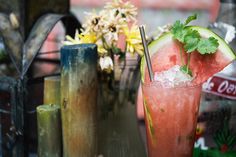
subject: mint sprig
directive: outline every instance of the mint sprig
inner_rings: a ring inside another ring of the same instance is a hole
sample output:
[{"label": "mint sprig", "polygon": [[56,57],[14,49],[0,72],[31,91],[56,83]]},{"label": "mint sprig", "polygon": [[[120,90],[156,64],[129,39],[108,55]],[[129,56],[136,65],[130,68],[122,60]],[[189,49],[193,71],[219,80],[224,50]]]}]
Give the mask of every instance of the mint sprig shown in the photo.
[{"label": "mint sprig", "polygon": [[185,24],[183,25],[187,25],[192,21],[197,19],[197,14],[195,14],[190,16],[185,20]]},{"label": "mint sprig", "polygon": [[175,22],[171,29],[172,35],[173,33],[174,38],[181,42],[184,42],[184,38],[186,35],[187,33],[187,29],[186,31],[185,26],[186,25],[182,24],[179,20]]},{"label": "mint sprig", "polygon": [[180,70],[185,73],[186,73],[191,76],[192,76],[192,72],[191,71],[187,65],[184,65],[180,67]]},{"label": "mint sprig", "polygon": [[198,48],[198,44],[200,40],[201,37],[200,36],[199,32],[195,30],[188,30],[188,32],[185,36],[184,38],[184,42],[182,43],[185,43],[184,46],[185,51],[188,53],[190,53],[194,51]]},{"label": "mint sprig", "polygon": [[218,40],[213,37],[211,37],[207,39],[200,39],[199,43],[198,41],[197,49],[199,53],[203,55],[206,54],[211,54],[215,53],[219,45]]},{"label": "mint sprig", "polygon": [[[171,29],[171,33],[172,33],[174,38],[183,44],[185,52],[190,54],[191,53],[196,51],[202,55],[211,54],[215,53],[219,45],[218,40],[213,37],[206,38],[202,38],[197,30],[194,30],[187,26],[192,21],[197,19],[197,15],[195,14],[191,16],[190,16],[186,19],[184,23],[181,23],[179,20],[174,23]],[[189,64],[190,60],[188,59],[191,57],[188,57],[187,64],[183,64],[181,68],[181,71],[187,74],[192,75],[192,73],[190,69],[189,68]]]}]

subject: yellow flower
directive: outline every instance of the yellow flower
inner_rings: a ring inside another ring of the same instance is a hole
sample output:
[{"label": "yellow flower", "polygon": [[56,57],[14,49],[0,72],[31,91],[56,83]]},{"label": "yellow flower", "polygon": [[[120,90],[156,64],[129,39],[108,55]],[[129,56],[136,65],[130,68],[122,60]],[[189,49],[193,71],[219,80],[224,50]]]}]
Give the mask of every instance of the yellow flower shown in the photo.
[{"label": "yellow flower", "polygon": [[84,34],[84,33],[79,34],[77,30],[76,29],[75,38],[70,37],[72,36],[66,35],[66,41],[63,42],[63,44],[67,45],[71,45],[85,43],[95,43],[97,41],[97,37],[96,37],[95,33]]},{"label": "yellow flower", "polygon": [[94,34],[96,33],[91,33],[87,34],[79,34],[78,36],[80,40],[81,43],[95,43],[97,39],[96,35]]},{"label": "yellow flower", "polygon": [[142,56],[143,54],[143,49],[142,42],[139,30],[137,25],[133,24],[130,30],[127,24],[127,26],[123,28],[124,33],[126,37],[127,51],[133,54],[136,52],[140,55]]},{"label": "yellow flower", "polygon": [[79,34],[77,29],[75,33],[75,37],[74,40],[71,36],[67,35],[66,35],[65,39],[66,37],[66,41],[63,41],[64,46],[65,45],[69,45],[80,44],[81,43],[79,38],[78,37]]}]

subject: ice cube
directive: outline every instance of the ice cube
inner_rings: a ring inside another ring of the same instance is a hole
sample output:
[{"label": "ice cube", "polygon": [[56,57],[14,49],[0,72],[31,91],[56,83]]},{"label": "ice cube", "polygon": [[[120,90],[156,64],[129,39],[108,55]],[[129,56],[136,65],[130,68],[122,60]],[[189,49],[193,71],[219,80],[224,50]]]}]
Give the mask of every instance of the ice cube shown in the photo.
[{"label": "ice cube", "polygon": [[176,65],[171,68],[165,71],[159,72],[155,72],[154,76],[154,80],[159,82],[165,86],[172,87],[183,85],[185,85],[190,82],[191,82],[193,78],[189,75],[184,73],[180,70],[180,66],[178,65]]}]

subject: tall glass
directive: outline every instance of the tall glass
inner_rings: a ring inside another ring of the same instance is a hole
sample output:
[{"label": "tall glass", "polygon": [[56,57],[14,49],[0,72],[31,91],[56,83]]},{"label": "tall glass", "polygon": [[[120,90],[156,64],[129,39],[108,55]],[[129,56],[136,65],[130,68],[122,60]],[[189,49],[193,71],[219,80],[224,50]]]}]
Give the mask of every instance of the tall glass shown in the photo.
[{"label": "tall glass", "polygon": [[142,85],[144,100],[145,118],[147,134],[148,152],[148,157],[192,157],[194,142],[194,138],[197,120],[198,111],[200,102],[201,92],[201,85],[194,86],[174,87],[165,87],[159,83],[155,81],[151,83],[143,83]]}]

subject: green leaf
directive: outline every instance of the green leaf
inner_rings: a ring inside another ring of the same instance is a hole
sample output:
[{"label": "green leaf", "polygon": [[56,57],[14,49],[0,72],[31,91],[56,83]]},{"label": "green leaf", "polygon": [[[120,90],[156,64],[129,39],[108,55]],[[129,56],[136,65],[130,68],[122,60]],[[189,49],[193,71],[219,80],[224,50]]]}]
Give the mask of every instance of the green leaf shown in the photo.
[{"label": "green leaf", "polygon": [[121,61],[125,60],[125,53],[119,53],[119,61]]},{"label": "green leaf", "polygon": [[2,49],[0,49],[0,60],[4,60],[8,57],[7,56],[4,50]]},{"label": "green leaf", "polygon": [[214,136],[213,138],[218,148],[219,147],[220,149],[221,143],[217,137],[218,136]]},{"label": "green leaf", "polygon": [[195,14],[193,15],[188,17],[185,22],[184,25],[186,25],[190,23],[192,21],[197,19],[197,14]]},{"label": "green leaf", "polygon": [[119,56],[119,60],[121,61],[125,59],[125,53],[123,53],[121,49],[117,47],[113,46],[111,49],[113,55],[114,54]]},{"label": "green leaf", "polygon": [[199,42],[201,37],[200,36],[199,32],[195,30],[189,30],[185,37],[184,38],[184,44],[185,42],[184,48],[187,53],[188,53],[192,52],[196,50],[198,46],[198,42]]},{"label": "green leaf", "polygon": [[187,29],[186,31],[185,26],[186,25],[182,24],[179,20],[175,22],[171,29],[171,31],[175,39],[176,39],[183,43],[184,42],[184,38],[187,33]]},{"label": "green leaf", "polygon": [[121,49],[117,47],[113,46],[112,49],[113,54],[118,54],[118,55],[122,53]]},{"label": "green leaf", "polygon": [[[197,19],[197,15],[195,14],[191,16],[190,16],[186,19],[185,23],[181,23],[179,20],[174,23],[171,29],[171,33],[173,34],[173,38],[177,40],[183,44],[185,51],[189,56],[190,58],[190,53],[196,50],[201,54],[203,55],[206,54],[211,54],[215,53],[219,45],[218,40],[213,37],[211,37],[207,39],[202,38],[199,32],[196,30],[189,29],[189,28],[187,25],[192,21],[196,19]],[[192,76],[192,73],[188,66],[189,64],[190,59],[188,57],[187,63],[188,61],[188,64],[182,66],[180,70],[183,72]],[[182,53],[181,50],[180,53]],[[183,64],[183,60],[182,63]]]},{"label": "green leaf", "polygon": [[234,146],[236,143],[236,137],[234,135],[230,136],[230,139],[228,141],[228,145],[230,146]]},{"label": "green leaf", "polygon": [[205,39],[201,38],[197,46],[197,49],[200,54],[211,54],[215,53],[219,45],[218,40],[213,37],[209,37],[211,38]]},{"label": "green leaf", "polygon": [[184,73],[189,75],[192,76],[192,72],[188,67],[187,65],[184,65],[180,67],[180,70]]}]

